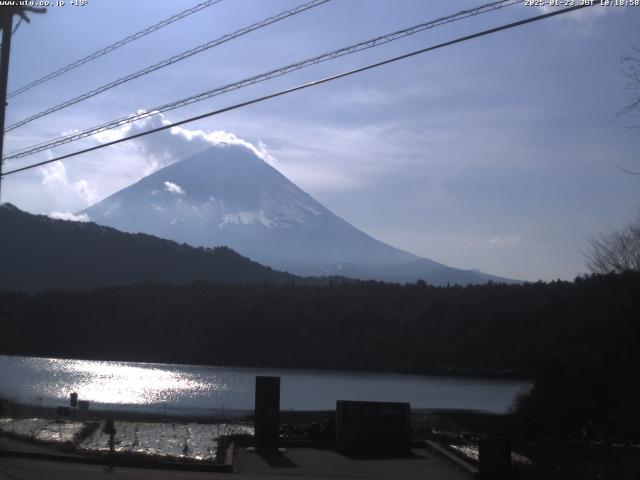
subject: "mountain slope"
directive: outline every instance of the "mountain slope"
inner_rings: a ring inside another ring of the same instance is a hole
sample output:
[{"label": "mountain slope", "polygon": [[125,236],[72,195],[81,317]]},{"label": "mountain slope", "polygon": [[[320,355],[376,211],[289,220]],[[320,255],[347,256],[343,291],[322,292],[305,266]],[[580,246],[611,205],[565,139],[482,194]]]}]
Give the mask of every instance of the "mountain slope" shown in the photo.
[{"label": "mountain slope", "polygon": [[421,278],[434,284],[487,282],[490,277],[478,271],[454,269],[429,259],[421,258],[378,241],[329,211],[245,146],[224,144],[210,148],[189,158],[174,163],[146,177],[83,211],[95,222],[129,232],[142,232],[194,245],[211,247],[225,245],[261,263],[300,275],[341,275],[355,278],[410,282]]},{"label": "mountain slope", "polygon": [[36,291],[53,288],[60,289],[80,288],[85,289],[108,285],[128,285],[146,281],[179,284],[201,281],[244,284],[269,282],[279,284],[296,280],[294,276],[262,266],[225,247],[213,249],[195,248],[143,234],[129,234],[92,223],[71,222],[23,212],[10,204],[0,204],[0,263],[2,274],[0,278],[0,290],[17,290]]},{"label": "mountain slope", "polygon": [[255,260],[273,265],[281,263],[338,263],[342,262],[369,263],[400,263],[413,260],[417,257],[389,246],[363,233],[329,211],[245,147],[231,145],[224,147],[214,147],[164,168],[109,197],[84,211],[93,221],[125,231],[134,232],[140,231],[198,246],[212,246],[227,245]]}]

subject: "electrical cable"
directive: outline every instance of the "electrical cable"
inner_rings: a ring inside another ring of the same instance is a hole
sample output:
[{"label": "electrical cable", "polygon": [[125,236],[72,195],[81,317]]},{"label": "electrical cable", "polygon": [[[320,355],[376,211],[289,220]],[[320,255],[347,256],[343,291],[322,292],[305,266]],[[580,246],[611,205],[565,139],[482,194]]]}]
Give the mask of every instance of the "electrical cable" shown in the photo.
[{"label": "electrical cable", "polygon": [[4,132],[8,132],[21,126],[43,117],[90,98],[113,88],[180,61],[254,31],[290,17],[302,12],[326,3],[331,0],[312,0],[312,1],[298,6],[294,9],[290,9],[241,29],[176,55],[138,71],[125,76],[113,81],[40,112],[30,116],[7,127]]},{"label": "electrical cable", "polygon": [[11,98],[27,91],[36,86],[46,82],[93,60],[109,53],[123,46],[147,35],[210,6],[220,3],[223,0],[207,0],[149,27],[129,36],[80,59],[11,92],[7,95],[7,99]]},{"label": "electrical cable", "polygon": [[182,107],[261,82],[313,65],[375,47],[448,23],[513,5],[521,2],[521,0],[504,0],[492,2],[472,9],[463,10],[451,15],[433,20],[377,37],[349,46],[310,58],[229,84],[156,107],[142,110],[137,113],[52,140],[13,151],[5,156],[3,160],[21,158],[61,145],[84,138],[168,111]]},{"label": "electrical cable", "polygon": [[170,124],[92,147],[67,154],[51,159],[8,171],[2,174],[3,177],[9,175],[100,149],[147,135],[179,126],[188,123],[230,111],[277,97],[346,77],[434,50],[513,28],[594,5],[593,2],[558,10],[525,19],[465,36],[459,38],[388,59],[372,64],[318,80],[310,82],[220,109],[186,119]]}]

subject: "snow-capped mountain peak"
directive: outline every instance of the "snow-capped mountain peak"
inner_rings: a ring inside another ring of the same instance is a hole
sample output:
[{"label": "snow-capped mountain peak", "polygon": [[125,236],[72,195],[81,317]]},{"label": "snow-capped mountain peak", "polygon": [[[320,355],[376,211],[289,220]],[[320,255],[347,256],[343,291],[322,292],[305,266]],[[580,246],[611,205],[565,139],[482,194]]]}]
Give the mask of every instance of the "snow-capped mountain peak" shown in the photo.
[{"label": "snow-capped mountain peak", "polygon": [[418,278],[428,279],[433,272],[437,272],[437,283],[446,283],[448,278],[453,278],[453,283],[482,283],[483,274],[455,269],[395,248],[377,240],[354,227],[328,210],[259,157],[253,149],[241,144],[219,144],[186,159],[178,161],[146,177],[85,210],[92,221],[128,232],[142,232],[197,246],[228,246],[256,261],[297,274],[310,275],[337,274],[348,276],[404,281],[414,281]]}]

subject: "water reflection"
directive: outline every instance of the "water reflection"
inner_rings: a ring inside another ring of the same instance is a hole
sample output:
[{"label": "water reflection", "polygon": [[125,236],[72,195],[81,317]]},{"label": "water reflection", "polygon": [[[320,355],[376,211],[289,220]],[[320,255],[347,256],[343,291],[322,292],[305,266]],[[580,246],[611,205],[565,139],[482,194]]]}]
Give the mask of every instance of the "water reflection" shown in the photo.
[{"label": "water reflection", "polygon": [[228,384],[214,377],[205,380],[200,376],[182,371],[163,368],[153,364],[133,364],[125,362],[118,362],[48,359],[34,359],[38,369],[49,374],[52,381],[43,383],[41,390],[44,397],[54,399],[67,399],[71,392],[78,392],[81,399],[93,402],[114,404],[121,403],[134,405],[141,404],[157,404],[192,396],[212,396],[228,390]]},{"label": "water reflection", "polygon": [[0,356],[0,396],[4,395],[19,401],[36,405],[53,406],[68,404],[69,394],[77,391],[81,400],[89,400],[92,408],[122,408],[179,414],[206,414],[232,410],[252,410],[254,406],[254,384],[256,375],[275,375],[281,377],[281,408],[299,410],[321,410],[334,408],[337,399],[392,401],[409,401],[413,408],[443,408],[474,409],[500,413],[508,409],[517,395],[530,387],[530,382],[503,381],[474,378],[455,378],[375,373],[280,369],[261,369],[102,361],[67,360],[25,357]]}]

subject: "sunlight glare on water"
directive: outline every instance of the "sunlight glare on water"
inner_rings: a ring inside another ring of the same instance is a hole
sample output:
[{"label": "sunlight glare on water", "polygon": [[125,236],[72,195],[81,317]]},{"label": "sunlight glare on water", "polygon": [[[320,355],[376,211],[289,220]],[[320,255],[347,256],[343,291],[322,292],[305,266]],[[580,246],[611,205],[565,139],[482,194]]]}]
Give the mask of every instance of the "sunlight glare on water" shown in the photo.
[{"label": "sunlight glare on water", "polygon": [[28,404],[46,406],[69,405],[69,393],[76,391],[80,399],[90,401],[91,410],[103,408],[121,408],[139,411],[206,415],[237,411],[251,411],[255,406],[255,375],[273,375],[281,377],[281,409],[318,410],[334,409],[337,399],[411,402],[413,408],[442,408],[473,409],[504,413],[512,404],[517,395],[531,387],[530,382],[469,378],[435,377],[384,373],[202,366],[108,361],[96,361],[8,356],[0,355],[0,395]]},{"label": "sunlight glare on water", "polygon": [[161,368],[152,364],[140,364],[134,365],[126,363],[53,359],[43,359],[44,364],[54,377],[59,376],[66,380],[62,382],[52,382],[47,384],[44,390],[46,398],[67,398],[71,392],[81,392],[81,399],[99,403],[150,404],[164,402],[186,396],[210,395],[227,390],[229,386],[215,378],[204,381],[198,375]]}]

